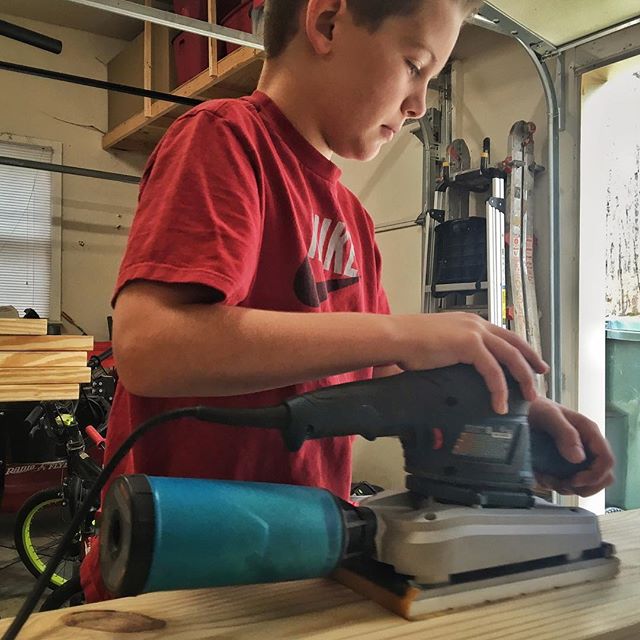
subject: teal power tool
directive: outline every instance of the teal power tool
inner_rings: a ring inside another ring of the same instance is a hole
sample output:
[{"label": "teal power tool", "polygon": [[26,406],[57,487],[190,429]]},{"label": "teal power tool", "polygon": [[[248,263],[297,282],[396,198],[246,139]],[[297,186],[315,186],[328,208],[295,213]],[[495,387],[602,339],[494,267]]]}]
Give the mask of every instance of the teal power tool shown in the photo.
[{"label": "teal power tool", "polygon": [[[322,489],[271,484],[122,475],[113,482],[105,501],[101,528],[100,559],[103,579],[110,592],[120,597],[154,591],[280,581],[325,576],[342,567],[402,597],[411,592],[411,607],[398,607],[408,617],[452,607],[465,606],[510,595],[615,575],[619,566],[611,545],[602,542],[596,517],[583,509],[556,506],[533,495],[534,471],[566,479],[590,464],[590,456],[578,466],[565,461],[546,432],[528,430],[528,406],[515,382],[510,379],[509,412],[503,416],[492,412],[489,393],[480,375],[470,366],[459,365],[435,370],[403,373],[398,376],[330,387],[290,399],[280,406],[228,415],[229,424],[255,424],[280,429],[288,449],[296,451],[309,439],[357,434],[371,440],[381,436],[395,436],[401,439],[405,461],[407,491],[385,491],[352,506]],[[210,420],[223,423],[219,409]]]}]

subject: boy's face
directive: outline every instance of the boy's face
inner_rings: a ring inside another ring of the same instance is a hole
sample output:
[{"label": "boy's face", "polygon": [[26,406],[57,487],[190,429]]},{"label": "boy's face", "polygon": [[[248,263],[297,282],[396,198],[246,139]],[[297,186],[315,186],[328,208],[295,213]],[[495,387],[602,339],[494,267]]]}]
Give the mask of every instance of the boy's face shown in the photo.
[{"label": "boy's face", "polygon": [[366,28],[355,25],[349,11],[338,11],[333,19],[328,55],[320,57],[319,71],[324,78],[330,78],[330,84],[319,97],[316,111],[319,115],[322,136],[330,149],[342,157],[367,161],[376,156],[383,144],[390,141],[408,118],[418,118],[425,114],[427,85],[430,79],[439,73],[449,57],[459,33],[464,17],[458,5],[450,0],[429,0],[414,15],[388,18],[376,32],[370,33]]}]

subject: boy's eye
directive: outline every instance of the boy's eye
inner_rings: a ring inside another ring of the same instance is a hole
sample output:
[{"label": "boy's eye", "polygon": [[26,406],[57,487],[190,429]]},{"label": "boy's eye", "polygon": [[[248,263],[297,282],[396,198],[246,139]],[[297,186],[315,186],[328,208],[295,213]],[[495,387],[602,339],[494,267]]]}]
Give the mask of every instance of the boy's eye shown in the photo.
[{"label": "boy's eye", "polygon": [[410,60],[406,59],[406,63],[409,68],[411,75],[417,76],[420,75],[420,68],[414,63]]}]

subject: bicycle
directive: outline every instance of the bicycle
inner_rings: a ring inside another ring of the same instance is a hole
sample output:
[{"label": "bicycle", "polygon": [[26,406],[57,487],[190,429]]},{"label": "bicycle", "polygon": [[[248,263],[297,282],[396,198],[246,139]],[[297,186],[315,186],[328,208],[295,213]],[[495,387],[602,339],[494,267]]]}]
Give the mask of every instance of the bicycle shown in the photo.
[{"label": "bicycle", "polygon": [[[29,498],[17,513],[14,529],[14,538],[17,551],[26,568],[37,578],[44,570],[49,556],[88,490],[99,474],[102,467],[87,454],[85,441],[79,426],[72,414],[59,412],[54,403],[44,403],[35,408],[27,419],[28,423],[42,421],[44,428],[66,449],[67,474],[60,487],[41,490]],[[97,503],[76,535],[63,560],[50,580],[50,588],[58,588],[72,577],[75,568],[86,554],[88,542],[95,532],[94,515],[98,507]],[[105,440],[96,429],[89,426],[84,430],[99,447]]]},{"label": "bicycle", "polygon": [[[91,390],[83,389],[82,395],[92,408],[91,415],[99,420],[97,429],[90,425],[82,429],[77,418],[79,403],[43,402],[36,406],[26,418],[25,423],[33,433],[40,428],[64,450],[63,456],[66,461],[66,474],[60,486],[41,490],[29,498],[17,512],[14,530],[14,538],[17,551],[26,568],[37,578],[43,572],[50,555],[101,470],[101,465],[86,452],[92,442],[98,449],[104,449],[104,437],[113,389],[100,374],[101,384],[97,386],[93,378]],[[58,589],[67,583],[75,574],[95,533],[94,515],[100,505],[95,504],[66,551],[64,559],[57,568],[49,583],[50,589]],[[95,373],[103,360],[110,355],[109,351],[89,361],[89,365]]]}]

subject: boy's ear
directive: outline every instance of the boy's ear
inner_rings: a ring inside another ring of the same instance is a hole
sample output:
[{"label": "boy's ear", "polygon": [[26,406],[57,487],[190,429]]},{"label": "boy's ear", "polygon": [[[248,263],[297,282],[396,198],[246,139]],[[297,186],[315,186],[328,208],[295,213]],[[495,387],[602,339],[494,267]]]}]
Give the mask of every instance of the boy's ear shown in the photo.
[{"label": "boy's ear", "polygon": [[334,29],[337,21],[345,16],[347,12],[347,0],[309,0],[306,8],[305,21],[304,25],[308,40],[315,53],[321,55],[330,53],[333,46]]}]

